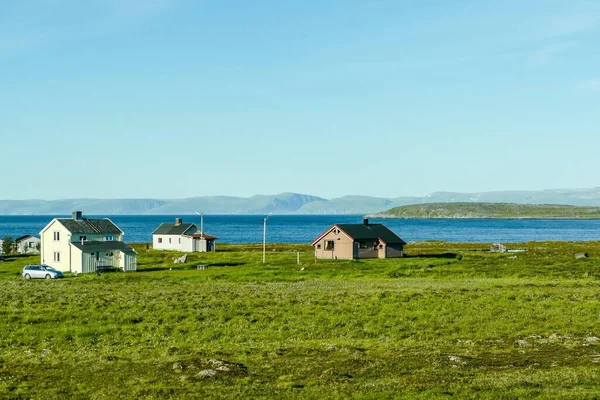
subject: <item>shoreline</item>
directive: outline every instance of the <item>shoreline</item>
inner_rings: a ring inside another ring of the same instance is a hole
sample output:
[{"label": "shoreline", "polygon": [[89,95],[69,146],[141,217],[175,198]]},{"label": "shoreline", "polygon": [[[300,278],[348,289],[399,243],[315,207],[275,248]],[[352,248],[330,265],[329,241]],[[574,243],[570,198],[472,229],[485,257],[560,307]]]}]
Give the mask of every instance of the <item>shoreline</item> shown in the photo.
[{"label": "shoreline", "polygon": [[468,219],[477,220],[483,220],[487,219],[492,220],[600,220],[600,216],[596,217],[525,217],[504,217],[482,216],[477,216],[437,217],[431,216],[427,217],[423,216],[406,217],[373,215],[366,215],[365,218],[377,219],[406,220],[441,220],[445,219],[450,220]]}]

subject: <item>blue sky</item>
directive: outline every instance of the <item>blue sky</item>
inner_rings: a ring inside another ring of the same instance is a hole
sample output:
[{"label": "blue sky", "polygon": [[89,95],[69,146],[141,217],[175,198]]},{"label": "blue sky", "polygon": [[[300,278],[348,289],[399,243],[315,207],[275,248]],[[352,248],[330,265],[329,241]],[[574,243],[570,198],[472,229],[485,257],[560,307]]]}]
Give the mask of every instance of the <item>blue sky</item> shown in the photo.
[{"label": "blue sky", "polygon": [[288,191],[330,197],[352,194],[393,197],[441,191],[467,192],[600,186],[600,2],[571,0],[486,1],[452,0],[413,1],[391,0],[298,1],[74,0],[7,0],[0,2],[0,199],[117,198],[175,198],[209,195],[247,196]]}]

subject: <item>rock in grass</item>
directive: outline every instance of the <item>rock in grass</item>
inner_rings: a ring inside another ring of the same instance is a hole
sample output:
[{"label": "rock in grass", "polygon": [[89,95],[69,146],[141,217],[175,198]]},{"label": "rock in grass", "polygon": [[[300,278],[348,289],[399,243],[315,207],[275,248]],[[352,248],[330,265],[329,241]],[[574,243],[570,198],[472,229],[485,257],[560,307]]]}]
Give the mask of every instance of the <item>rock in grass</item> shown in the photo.
[{"label": "rock in grass", "polygon": [[212,377],[216,375],[217,375],[217,371],[213,369],[207,369],[203,370],[198,373],[198,376],[203,377]]},{"label": "rock in grass", "polygon": [[185,254],[184,255],[178,258],[175,258],[174,261],[175,264],[186,263],[189,255]]},{"label": "rock in grass", "polygon": [[492,252],[502,253],[506,253],[507,251],[507,247],[499,243],[493,243],[490,250]]},{"label": "rock in grass", "polygon": [[181,372],[183,368],[182,364],[177,362],[175,363],[174,363],[172,367],[175,372]]},{"label": "rock in grass", "polygon": [[213,369],[216,372],[221,373],[225,373],[237,375],[245,375],[247,372],[247,368],[245,365],[222,360],[213,359],[209,359],[207,362]]},{"label": "rock in grass", "polygon": [[575,259],[589,258],[587,257],[589,257],[588,253],[580,252],[581,253],[576,253],[575,255]]}]

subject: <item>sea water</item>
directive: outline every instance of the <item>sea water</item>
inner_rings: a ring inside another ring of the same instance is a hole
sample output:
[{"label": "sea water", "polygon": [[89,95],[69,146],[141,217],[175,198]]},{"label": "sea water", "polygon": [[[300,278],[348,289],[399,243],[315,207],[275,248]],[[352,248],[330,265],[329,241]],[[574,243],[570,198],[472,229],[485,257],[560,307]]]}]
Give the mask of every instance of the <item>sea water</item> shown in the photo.
[{"label": "sea water", "polygon": [[[452,242],[514,242],[537,241],[577,241],[600,240],[600,220],[528,219],[391,219],[387,220],[371,219],[369,223],[384,223],[397,234],[406,241],[442,240]],[[281,243],[309,243],[330,226],[336,223],[363,223],[362,215],[272,215],[267,222],[267,241]],[[264,215],[204,215],[204,232],[218,237],[218,243],[260,243],[263,239]],[[90,218],[109,218],[125,232],[124,241],[134,243],[148,243],[152,241],[152,233],[162,222],[173,223],[176,215],[115,215],[113,216],[86,216]],[[37,235],[55,216],[0,216],[0,239],[10,235],[14,238],[28,234]],[[194,223],[200,227],[200,216],[180,216],[185,223]]]}]

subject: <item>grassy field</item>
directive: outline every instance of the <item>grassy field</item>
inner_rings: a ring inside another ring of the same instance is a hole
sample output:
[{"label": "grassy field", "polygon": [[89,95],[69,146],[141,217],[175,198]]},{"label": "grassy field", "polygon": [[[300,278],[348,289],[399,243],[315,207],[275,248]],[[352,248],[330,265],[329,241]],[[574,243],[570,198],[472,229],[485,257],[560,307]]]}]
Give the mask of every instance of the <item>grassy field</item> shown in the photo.
[{"label": "grassy field", "polygon": [[[408,245],[406,259],[354,261],[320,261],[315,265],[309,246],[269,245],[266,265],[262,264],[261,246],[221,246],[215,254],[193,254],[187,264],[172,264],[177,252],[146,251],[139,246],[139,272],[92,274],[50,281],[22,279],[19,274],[24,264],[38,261],[38,257],[17,257],[0,264],[0,398],[160,399],[173,398],[356,398],[600,399],[600,290],[600,242],[572,243],[527,243],[508,246],[526,252],[490,253],[488,245],[427,242]],[[590,258],[574,259],[575,252],[587,252]],[[296,250],[301,252],[301,265],[296,265]],[[198,264],[208,265],[208,269],[196,270]]]},{"label": "grassy field", "polygon": [[374,215],[371,217],[382,218],[503,218],[550,218],[573,219],[577,218],[588,219],[600,219],[600,207],[544,204],[540,205],[505,203],[464,202],[448,203],[430,203],[400,206]]}]

